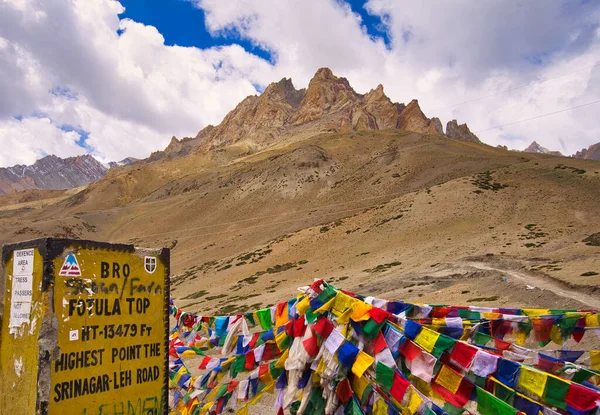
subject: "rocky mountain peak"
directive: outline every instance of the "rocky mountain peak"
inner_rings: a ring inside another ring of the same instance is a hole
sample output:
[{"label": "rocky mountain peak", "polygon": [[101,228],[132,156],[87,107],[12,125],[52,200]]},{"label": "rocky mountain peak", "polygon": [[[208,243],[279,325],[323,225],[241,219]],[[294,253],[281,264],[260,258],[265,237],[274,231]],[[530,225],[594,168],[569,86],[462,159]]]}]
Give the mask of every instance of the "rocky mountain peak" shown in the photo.
[{"label": "rocky mountain peak", "polygon": [[468,142],[481,143],[477,136],[471,132],[467,124],[458,124],[457,120],[453,119],[454,120],[448,122],[446,128],[446,136],[450,138]]},{"label": "rocky mountain peak", "polygon": [[[328,68],[319,68],[305,89],[297,90],[289,77],[269,85],[260,96],[255,95],[247,97],[232,110],[218,126],[201,130],[196,137],[198,143],[193,152],[200,153],[216,148],[243,142],[250,149],[260,149],[284,140],[299,140],[325,132],[366,130],[399,129],[425,134],[444,135],[442,125],[439,119],[426,117],[415,98],[407,105],[393,102],[387,97],[381,84],[364,95],[356,92],[346,78],[337,76]],[[457,136],[476,142],[480,141],[465,127],[459,126]]]},{"label": "rocky mountain peak", "polygon": [[533,141],[527,148],[523,150],[524,152],[533,153],[546,154],[557,155],[562,156],[562,153],[558,151],[554,151],[550,150],[549,149],[542,146],[535,141]]}]

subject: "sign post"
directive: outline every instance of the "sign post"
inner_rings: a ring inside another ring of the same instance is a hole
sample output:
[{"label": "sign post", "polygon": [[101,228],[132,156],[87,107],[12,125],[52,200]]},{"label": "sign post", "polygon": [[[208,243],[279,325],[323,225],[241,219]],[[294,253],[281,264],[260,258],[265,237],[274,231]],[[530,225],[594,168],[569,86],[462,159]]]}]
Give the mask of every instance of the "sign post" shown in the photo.
[{"label": "sign post", "polygon": [[127,245],[65,239],[40,239],[32,241],[4,246],[2,256],[5,273],[4,309],[0,337],[0,414],[29,415],[139,415],[162,415],[168,413],[168,322],[169,300],[169,249],[146,250]]}]

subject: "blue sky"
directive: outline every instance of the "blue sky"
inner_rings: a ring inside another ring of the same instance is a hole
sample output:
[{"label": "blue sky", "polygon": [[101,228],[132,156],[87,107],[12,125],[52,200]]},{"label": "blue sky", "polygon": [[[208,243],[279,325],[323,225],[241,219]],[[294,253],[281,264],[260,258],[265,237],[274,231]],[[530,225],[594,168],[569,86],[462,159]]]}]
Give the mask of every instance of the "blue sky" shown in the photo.
[{"label": "blue sky", "polygon": [[222,36],[212,36],[206,28],[204,11],[200,8],[194,7],[190,1],[184,0],[126,0],[120,2],[126,9],[119,17],[128,18],[138,22],[156,27],[165,39],[165,44],[171,46],[176,45],[180,46],[195,47],[202,49],[218,46],[237,44],[241,46],[247,51],[269,61],[273,59],[269,52],[237,36],[226,37]]},{"label": "blue sky", "polygon": [[[336,75],[346,77],[360,94],[381,84],[392,101],[406,103],[416,98],[427,117],[439,117],[443,124],[453,119],[467,123],[485,143],[523,149],[534,140],[546,147],[571,154],[600,140],[597,106],[581,106],[600,99],[600,2],[571,0],[517,2],[455,0],[444,2],[417,2],[410,0],[109,0],[23,2],[18,0],[3,0],[0,7],[0,90],[0,137],[0,167],[20,163],[28,164],[48,153],[65,157],[89,152],[103,161],[146,156],[165,147],[172,136],[193,136],[207,124],[216,124],[246,96],[259,93],[271,82],[290,77],[297,88],[304,88],[319,67],[330,67]],[[493,128],[530,117],[531,121]],[[556,112],[574,106],[577,110]],[[551,112],[557,115],[534,118]]]}]

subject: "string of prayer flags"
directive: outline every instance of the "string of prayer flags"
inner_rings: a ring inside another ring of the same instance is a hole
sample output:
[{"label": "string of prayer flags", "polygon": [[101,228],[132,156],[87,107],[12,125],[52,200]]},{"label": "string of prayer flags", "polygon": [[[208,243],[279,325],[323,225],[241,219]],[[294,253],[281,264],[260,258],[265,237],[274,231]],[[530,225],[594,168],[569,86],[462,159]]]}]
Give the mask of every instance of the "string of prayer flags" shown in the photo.
[{"label": "string of prayer flags", "polygon": [[[267,393],[275,394],[274,412],[295,414],[460,415],[475,408],[482,415],[593,415],[600,405],[600,351],[569,350],[568,341],[580,342],[588,328],[596,331],[600,324],[596,310],[557,310],[414,304],[369,297],[338,289],[322,280],[316,280],[297,297],[263,309],[229,316],[200,316],[180,310],[171,300],[170,309],[175,321],[169,342],[169,376],[175,412],[186,415],[219,414],[234,406],[243,415]],[[539,351],[523,347],[531,339],[541,347],[553,342],[561,349]],[[199,358],[191,368],[186,367],[187,358]]]}]

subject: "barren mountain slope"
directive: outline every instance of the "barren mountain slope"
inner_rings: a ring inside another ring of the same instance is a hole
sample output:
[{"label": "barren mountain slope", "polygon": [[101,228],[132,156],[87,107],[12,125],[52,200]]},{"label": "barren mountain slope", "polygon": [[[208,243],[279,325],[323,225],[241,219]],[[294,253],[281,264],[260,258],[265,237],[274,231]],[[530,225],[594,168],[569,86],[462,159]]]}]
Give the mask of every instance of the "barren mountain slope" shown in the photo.
[{"label": "barren mountain slope", "polygon": [[600,190],[600,162],[559,158],[545,155],[517,153],[443,137],[391,130],[330,133],[249,155],[247,146],[239,144],[201,154],[119,168],[84,190],[48,206],[0,210],[0,234],[5,242],[49,235],[135,243],[142,246],[172,246],[173,295],[182,305],[201,312],[234,312],[256,304],[263,306],[292,295],[298,285],[306,285],[315,277],[334,278],[340,286],[408,300],[461,303],[476,299],[478,304],[563,304],[572,308],[575,302],[538,289],[527,290],[524,281],[503,280],[507,274],[465,266],[474,258],[498,261],[525,274],[566,281],[590,292],[600,281],[600,276],[583,274],[600,271],[600,248],[580,241],[599,230],[600,210],[597,201]]}]

